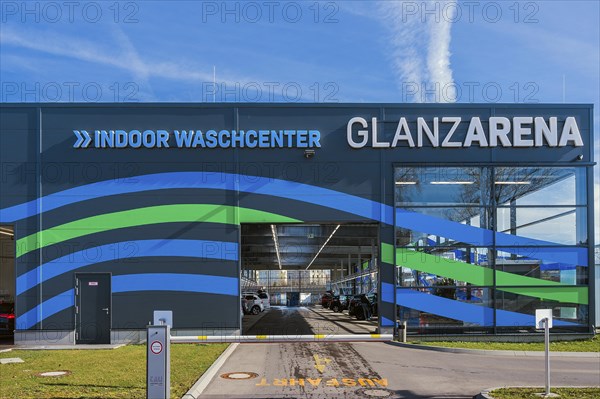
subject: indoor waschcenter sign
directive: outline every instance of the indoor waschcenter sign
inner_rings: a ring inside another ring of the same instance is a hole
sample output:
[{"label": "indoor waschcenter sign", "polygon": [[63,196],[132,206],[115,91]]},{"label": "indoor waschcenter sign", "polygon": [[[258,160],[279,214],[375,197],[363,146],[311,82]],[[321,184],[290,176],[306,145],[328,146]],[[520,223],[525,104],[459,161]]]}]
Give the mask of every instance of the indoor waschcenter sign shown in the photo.
[{"label": "indoor waschcenter sign", "polygon": [[298,148],[316,148],[321,147],[320,141],[321,133],[317,130],[205,130],[175,130],[171,131],[165,130],[96,130],[92,131],[82,130],[73,130],[77,140],[74,145],[75,148],[199,148]]},{"label": "indoor waschcenter sign", "polygon": [[[576,119],[568,116],[560,125],[557,117],[544,118],[540,117],[491,117],[486,121],[482,121],[480,117],[465,119],[461,117],[443,116],[428,120],[419,116],[415,122],[402,117],[395,126],[393,135],[380,126],[376,117],[372,118],[370,122],[361,117],[354,117],[349,120],[346,127],[348,146],[358,149],[362,148],[429,147],[458,148],[475,146],[480,147],[560,147],[571,146],[580,147],[584,145]],[[316,130],[138,130],[73,130],[76,137],[74,148],[218,148],[320,148],[321,132]]]}]

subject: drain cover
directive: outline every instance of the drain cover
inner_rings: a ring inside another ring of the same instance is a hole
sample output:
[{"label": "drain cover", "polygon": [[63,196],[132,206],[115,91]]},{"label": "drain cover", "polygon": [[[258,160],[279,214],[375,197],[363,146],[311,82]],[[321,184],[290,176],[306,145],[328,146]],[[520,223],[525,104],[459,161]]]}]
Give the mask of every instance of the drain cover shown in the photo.
[{"label": "drain cover", "polygon": [[58,377],[68,375],[72,373],[69,371],[52,371],[50,372],[45,372],[39,373],[36,375],[43,377]]},{"label": "drain cover", "polygon": [[387,398],[391,396],[392,396],[393,392],[386,389],[378,388],[373,388],[371,389],[359,389],[357,392],[361,395],[366,396],[364,397],[381,398]]},{"label": "drain cover", "polygon": [[259,375],[257,373],[249,372],[233,372],[231,373],[226,373],[221,375],[220,377],[225,379],[238,380],[242,380],[255,378]]}]

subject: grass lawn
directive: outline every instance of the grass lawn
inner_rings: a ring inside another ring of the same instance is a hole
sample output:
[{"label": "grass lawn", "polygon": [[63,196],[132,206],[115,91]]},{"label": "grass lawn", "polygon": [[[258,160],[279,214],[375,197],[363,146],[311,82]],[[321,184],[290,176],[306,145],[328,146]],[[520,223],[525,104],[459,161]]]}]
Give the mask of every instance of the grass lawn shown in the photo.
[{"label": "grass lawn", "polygon": [[[413,344],[437,346],[456,348],[491,350],[535,351],[544,351],[544,342],[531,343],[503,342],[458,342],[442,341],[428,342],[414,341]],[[550,351],[565,352],[600,352],[600,335],[596,335],[594,338],[585,340],[553,342],[550,343]]]},{"label": "grass lawn", "polygon": [[[126,399],[145,398],[146,360],[146,345],[131,345],[112,350],[15,350],[5,353],[0,353],[0,358],[20,357],[25,363],[0,365],[0,399],[27,399],[66,398],[91,399],[126,398]],[[229,344],[176,344],[171,346],[171,398],[181,398],[198,378],[226,348]],[[71,375],[59,377],[37,377],[36,373],[69,370]]]},{"label": "grass lawn", "polygon": [[[534,394],[544,392],[544,388],[504,388],[502,389],[492,391],[491,394],[494,399],[540,399],[540,396]],[[550,392],[560,395],[560,399],[593,399],[600,398],[600,388],[551,388]]]}]

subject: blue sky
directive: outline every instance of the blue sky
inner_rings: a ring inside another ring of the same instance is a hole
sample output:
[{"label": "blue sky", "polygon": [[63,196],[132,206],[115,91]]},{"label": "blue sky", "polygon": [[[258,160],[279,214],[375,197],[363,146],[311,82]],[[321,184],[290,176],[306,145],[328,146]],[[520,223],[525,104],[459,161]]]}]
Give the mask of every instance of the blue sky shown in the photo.
[{"label": "blue sky", "polygon": [[[564,102],[593,103],[595,107],[595,130],[600,132],[600,1],[586,1],[461,2],[327,1],[274,1],[271,10],[266,2],[123,1],[78,2],[71,10],[61,2],[37,2],[3,1],[0,5],[0,102],[32,101],[213,101],[213,68],[219,90],[214,97],[218,101],[391,102],[412,102],[422,100],[422,88],[442,88],[429,101],[486,102]],[[596,160],[600,159],[599,146],[596,138]],[[416,95],[409,95],[413,87],[420,87]],[[600,185],[596,172],[596,192]]]},{"label": "blue sky", "polygon": [[[475,2],[470,6],[450,1],[431,2],[423,8],[422,2],[369,1],[275,2],[271,16],[266,2],[125,1],[120,3],[118,16],[113,2],[82,2],[69,13],[68,7],[49,7],[44,2],[29,2],[29,14],[21,2],[3,2],[0,44],[0,69],[3,86],[2,101],[33,99],[34,82],[41,84],[37,100],[70,100],[68,82],[81,83],[72,91],[76,100],[200,101],[212,98],[213,66],[220,87],[229,89],[229,94],[217,93],[216,100],[237,101],[246,100],[388,102],[416,101],[402,89],[402,83],[414,82],[402,74],[402,63],[426,59],[429,48],[439,41],[431,33],[447,27],[448,56],[446,60],[451,79],[441,83],[453,82],[459,87],[458,102],[563,102],[563,76],[566,101],[598,104],[600,31],[600,7],[598,1],[557,1],[515,2]],[[424,73],[421,80],[432,89],[436,80]],[[452,100],[443,94],[429,101]],[[103,87],[101,95],[96,95],[95,82]],[[14,83],[27,85],[15,91]],[[57,93],[55,84],[61,85],[62,93]],[[96,11],[103,13],[96,22]]]}]

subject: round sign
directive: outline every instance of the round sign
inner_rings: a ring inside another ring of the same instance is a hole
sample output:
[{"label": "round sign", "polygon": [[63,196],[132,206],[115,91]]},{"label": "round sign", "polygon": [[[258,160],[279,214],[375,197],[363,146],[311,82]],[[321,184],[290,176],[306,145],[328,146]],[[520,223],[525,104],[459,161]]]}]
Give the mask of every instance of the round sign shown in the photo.
[{"label": "round sign", "polygon": [[163,346],[160,341],[155,341],[151,344],[150,348],[152,352],[153,353],[157,355],[161,353],[163,348]]}]

